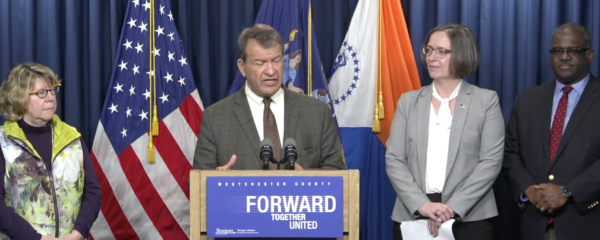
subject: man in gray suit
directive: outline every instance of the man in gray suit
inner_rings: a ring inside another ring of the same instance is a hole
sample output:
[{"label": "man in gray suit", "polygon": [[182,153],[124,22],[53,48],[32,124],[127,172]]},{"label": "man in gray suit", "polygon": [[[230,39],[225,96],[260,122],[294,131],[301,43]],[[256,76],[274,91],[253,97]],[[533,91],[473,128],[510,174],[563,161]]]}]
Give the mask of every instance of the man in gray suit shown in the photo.
[{"label": "man in gray suit", "polygon": [[[193,169],[215,169],[219,170],[242,169],[262,169],[263,163],[259,156],[261,140],[268,137],[273,143],[274,159],[283,158],[281,148],[283,139],[291,138],[296,140],[298,155],[295,169],[346,169],[341,150],[341,144],[336,126],[330,110],[327,105],[318,100],[286,89],[281,86],[284,69],[283,40],[275,29],[262,23],[252,27],[244,29],[238,40],[238,48],[239,58],[237,64],[240,71],[247,80],[245,86],[233,95],[214,104],[205,110],[195,152]],[[275,168],[272,163],[270,168]]]}]

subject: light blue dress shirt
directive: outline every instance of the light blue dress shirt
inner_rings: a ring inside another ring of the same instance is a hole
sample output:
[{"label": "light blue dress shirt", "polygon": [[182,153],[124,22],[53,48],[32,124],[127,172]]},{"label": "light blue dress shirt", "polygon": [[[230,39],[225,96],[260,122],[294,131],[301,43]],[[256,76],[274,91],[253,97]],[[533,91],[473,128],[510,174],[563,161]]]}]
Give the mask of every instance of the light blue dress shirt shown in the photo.
[{"label": "light blue dress shirt", "polygon": [[[564,132],[577,104],[585,88],[589,81],[590,75],[589,73],[585,78],[578,82],[572,85],[573,89],[568,95],[567,109],[563,129],[563,134]],[[557,107],[561,98],[563,94],[562,90],[565,85],[556,80],[556,86],[554,91],[554,95],[552,109],[552,115],[550,129],[552,125]]]}]

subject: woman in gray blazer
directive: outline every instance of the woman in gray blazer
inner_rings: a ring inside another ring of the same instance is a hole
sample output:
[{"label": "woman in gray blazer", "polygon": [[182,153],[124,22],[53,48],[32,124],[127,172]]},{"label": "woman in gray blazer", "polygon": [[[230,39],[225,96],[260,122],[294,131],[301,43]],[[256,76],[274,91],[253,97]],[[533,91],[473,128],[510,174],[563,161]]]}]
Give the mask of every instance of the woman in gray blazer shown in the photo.
[{"label": "woman in gray blazer", "polygon": [[403,94],[399,101],[392,125],[389,139],[387,143],[386,166],[387,173],[398,196],[392,215],[394,222],[394,239],[401,239],[400,222],[427,218],[429,229],[432,235],[437,236],[439,228],[443,222],[454,219],[453,232],[456,240],[471,239],[493,239],[492,224],[490,219],[498,215],[492,186],[500,170],[503,157],[504,135],[504,122],[496,93],[467,83],[461,79],[476,70],[479,62],[479,55],[474,35],[466,26],[458,24],[449,24],[436,27],[428,34],[422,47],[421,60],[428,70],[433,83],[420,89]]}]

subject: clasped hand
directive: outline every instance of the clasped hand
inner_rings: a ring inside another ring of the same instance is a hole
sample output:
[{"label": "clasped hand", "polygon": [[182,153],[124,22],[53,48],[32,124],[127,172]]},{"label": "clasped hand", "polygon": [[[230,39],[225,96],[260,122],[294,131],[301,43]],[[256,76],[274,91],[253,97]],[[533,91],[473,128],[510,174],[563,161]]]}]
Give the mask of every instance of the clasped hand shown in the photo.
[{"label": "clasped hand", "polygon": [[560,208],[565,205],[568,199],[563,195],[561,186],[550,183],[541,183],[543,184],[533,185],[528,187],[524,192],[526,196],[532,204],[534,206],[542,212],[546,212],[552,214],[556,210]]},{"label": "clasped hand", "polygon": [[428,218],[429,218],[428,223],[428,227],[431,234],[436,238],[439,234],[439,229],[443,223],[453,218],[455,214],[451,207],[445,204],[439,203],[430,202],[425,204],[418,210],[419,214]]},{"label": "clasped hand", "polygon": [[83,236],[76,230],[73,230],[70,234],[66,235],[61,238],[57,238],[50,236],[43,236],[42,235],[41,240],[83,240]]}]

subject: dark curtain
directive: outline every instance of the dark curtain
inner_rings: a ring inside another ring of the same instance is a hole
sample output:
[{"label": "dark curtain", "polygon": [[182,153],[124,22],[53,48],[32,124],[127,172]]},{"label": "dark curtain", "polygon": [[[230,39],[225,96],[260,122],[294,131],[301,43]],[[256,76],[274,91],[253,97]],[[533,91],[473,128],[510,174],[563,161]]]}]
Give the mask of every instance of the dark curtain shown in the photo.
[{"label": "dark curtain", "polygon": [[[122,0],[2,0],[0,4],[0,75],[3,81],[9,70],[21,62],[34,61],[49,66],[63,80],[63,86],[58,94],[58,107],[57,114],[65,121],[79,130],[82,134],[86,143],[91,147],[114,65],[116,51],[128,1]],[[237,72],[237,37],[244,27],[252,26],[263,0],[171,0],[172,12],[200,93],[205,108],[224,98]],[[325,73],[329,71],[349,25],[357,0],[334,0],[330,1],[313,1],[313,21],[324,65]]]},{"label": "dark curtain", "polygon": [[9,0],[0,2],[0,75],[3,81],[10,69],[20,63],[30,61],[38,62],[48,66],[57,73],[63,84],[60,91],[57,95],[58,105],[57,114],[65,121],[76,128],[82,133],[87,145],[91,145],[109,83],[122,24],[126,9],[127,1],[109,0],[58,0],[28,1]]},{"label": "dark curtain", "polygon": [[[63,87],[58,95],[59,106],[57,112],[61,118],[81,132],[87,144],[91,147],[114,64],[120,31],[124,21],[127,0],[2,0],[0,4],[0,77],[4,78],[10,69],[21,62],[34,61],[47,65],[55,71],[63,81]],[[481,53],[481,62],[478,72],[466,77],[467,81],[498,92],[506,119],[517,93],[525,89],[555,79],[549,64],[550,37],[554,29],[564,22],[577,22],[591,30],[594,50],[600,51],[600,1],[522,0],[491,1],[469,0],[402,0],[414,51],[417,55],[426,34],[436,25],[448,23],[463,23],[473,30],[478,40]],[[237,71],[236,62],[237,58],[236,41],[242,29],[253,24],[262,0],[171,0],[175,20],[205,108],[224,97]],[[313,0],[312,5],[314,26],[324,69],[328,76],[335,56],[339,50],[358,0]],[[497,181],[494,187],[501,215],[495,221],[497,239],[515,239],[517,218],[504,181]],[[422,83],[426,85],[432,82],[416,55]],[[591,73],[600,76],[600,61],[594,60],[591,65]]]}]

